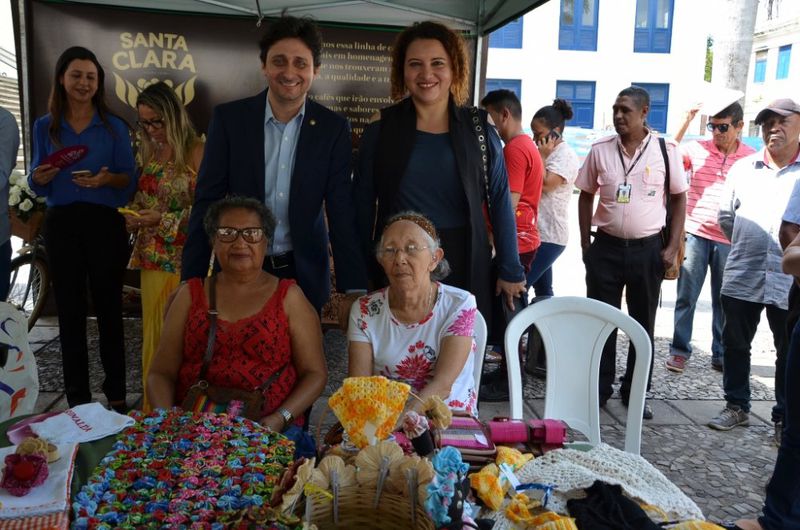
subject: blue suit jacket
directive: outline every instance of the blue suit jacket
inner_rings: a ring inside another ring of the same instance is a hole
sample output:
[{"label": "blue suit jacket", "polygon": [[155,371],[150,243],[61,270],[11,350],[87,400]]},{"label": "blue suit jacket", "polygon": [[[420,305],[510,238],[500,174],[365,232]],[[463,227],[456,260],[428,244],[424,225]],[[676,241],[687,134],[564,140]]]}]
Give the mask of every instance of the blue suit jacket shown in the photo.
[{"label": "blue suit jacket", "polygon": [[[298,140],[290,189],[289,222],[298,284],[318,311],[328,299],[330,290],[328,235],[323,214],[323,200],[327,212],[338,290],[367,289],[367,279],[365,261],[356,232],[355,211],[352,205],[352,184],[351,171],[352,149],[349,122],[344,118],[307,98],[304,116]],[[215,109],[209,127],[204,156],[199,172],[189,224],[189,232],[182,259],[182,279],[206,276],[211,250],[202,222],[209,205],[228,195],[250,196],[265,201],[264,120],[267,95],[265,91],[256,96],[219,105]]]}]

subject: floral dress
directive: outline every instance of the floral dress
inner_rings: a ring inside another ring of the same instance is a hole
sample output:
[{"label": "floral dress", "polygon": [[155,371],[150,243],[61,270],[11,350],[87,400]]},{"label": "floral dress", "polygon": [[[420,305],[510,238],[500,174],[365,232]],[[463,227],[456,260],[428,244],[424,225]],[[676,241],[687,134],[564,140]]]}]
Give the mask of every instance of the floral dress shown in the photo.
[{"label": "floral dress", "polygon": [[197,174],[189,166],[180,174],[175,174],[173,162],[163,163],[152,159],[143,169],[138,184],[138,189],[130,206],[133,210],[152,209],[161,212],[162,216],[160,224],[154,227],[143,227],[139,229],[128,268],[135,269],[158,270],[171,273],[180,273],[182,249],[187,237],[189,216],[193,200]]},{"label": "floral dress", "polygon": [[[477,308],[474,296],[466,291],[439,283],[437,299],[431,312],[419,322],[405,325],[394,317],[389,307],[387,287],[363,296],[351,307],[348,334],[349,341],[371,343],[373,351],[373,374],[408,383],[418,393],[433,379],[442,340],[449,336],[472,336]],[[475,343],[473,339],[471,354],[451,388],[451,394],[444,400],[450,408],[476,414],[476,396],[473,375]]]}]

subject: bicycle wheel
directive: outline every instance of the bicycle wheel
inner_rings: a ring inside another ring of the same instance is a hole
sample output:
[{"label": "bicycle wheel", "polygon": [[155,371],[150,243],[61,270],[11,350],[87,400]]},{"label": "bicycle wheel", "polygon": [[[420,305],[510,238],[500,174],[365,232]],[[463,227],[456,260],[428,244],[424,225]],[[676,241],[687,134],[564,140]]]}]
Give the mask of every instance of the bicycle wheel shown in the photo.
[{"label": "bicycle wheel", "polygon": [[32,329],[42,310],[49,290],[49,273],[45,260],[27,253],[12,260],[10,266],[10,282],[9,295],[7,301],[19,310],[24,313],[28,321],[28,330]]}]

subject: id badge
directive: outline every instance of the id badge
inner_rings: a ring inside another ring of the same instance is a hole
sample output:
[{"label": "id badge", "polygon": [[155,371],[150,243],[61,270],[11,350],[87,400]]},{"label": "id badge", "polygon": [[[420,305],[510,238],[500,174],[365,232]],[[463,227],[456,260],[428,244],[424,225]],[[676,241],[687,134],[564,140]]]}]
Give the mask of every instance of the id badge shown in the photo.
[{"label": "id badge", "polygon": [[630,203],[631,184],[619,184],[616,195],[616,201],[619,203]]}]

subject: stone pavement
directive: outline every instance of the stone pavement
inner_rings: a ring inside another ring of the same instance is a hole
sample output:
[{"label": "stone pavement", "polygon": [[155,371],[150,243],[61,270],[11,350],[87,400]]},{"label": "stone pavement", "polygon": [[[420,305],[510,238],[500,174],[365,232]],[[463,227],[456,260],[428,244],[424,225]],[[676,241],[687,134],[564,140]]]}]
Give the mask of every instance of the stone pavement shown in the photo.
[{"label": "stone pavement", "polygon": [[[767,365],[756,365],[751,379],[754,401],[750,427],[724,432],[713,431],[704,424],[724,406],[720,374],[709,369],[710,354],[698,347],[684,374],[678,375],[666,371],[663,367],[669,340],[659,335],[656,341],[656,356],[652,388],[649,398],[656,417],[644,423],[642,438],[642,455],[666,475],[700,506],[707,518],[717,521],[756,515],[761,509],[764,487],[771,474],[777,452],[771,441],[772,431],[769,412],[773,402],[771,385],[773,378]],[[39,411],[65,409],[58,332],[53,318],[41,319],[29,336],[38,361],[41,390],[37,407]],[[312,415],[312,432],[335,421],[324,401],[340,384],[346,373],[346,339],[340,331],[330,331],[325,334],[325,348],[330,373],[329,382]],[[125,319],[129,404],[135,406],[141,398],[141,322],[136,318]],[[616,394],[601,413],[601,432],[603,440],[618,448],[623,447],[625,410]],[[526,416],[539,417],[543,411],[544,382],[528,376],[524,389]],[[91,319],[88,330],[93,387],[97,401],[106,402],[100,391],[103,373],[97,354],[96,323]],[[480,405],[481,416],[485,419],[508,414],[508,403],[484,404]],[[760,329],[753,359],[769,359],[769,338]],[[659,319],[672,318],[670,311],[659,312]],[[624,359],[620,338],[618,361]]]}]

